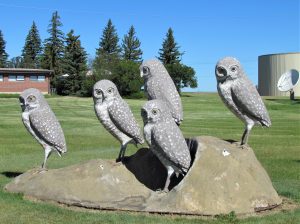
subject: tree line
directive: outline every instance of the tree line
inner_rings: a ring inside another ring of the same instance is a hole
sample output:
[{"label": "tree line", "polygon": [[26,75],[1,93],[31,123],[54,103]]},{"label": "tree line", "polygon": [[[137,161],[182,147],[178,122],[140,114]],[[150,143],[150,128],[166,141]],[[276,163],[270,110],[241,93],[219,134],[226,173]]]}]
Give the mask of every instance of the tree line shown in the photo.
[{"label": "tree line", "polygon": [[[6,42],[4,39],[2,31],[0,29],[0,67],[19,68],[40,68],[53,70],[51,81],[51,87],[58,95],[68,95],[91,96],[94,83],[101,79],[108,79],[114,82],[118,86],[120,94],[124,96],[132,96],[139,97],[143,81],[140,77],[139,67],[142,61],[143,52],[140,47],[141,43],[136,34],[134,26],[132,25],[122,39],[120,45],[118,35],[115,27],[109,18],[100,38],[99,46],[96,50],[96,56],[88,67],[88,61],[87,54],[81,44],[80,35],[76,35],[73,29],[65,35],[61,29],[62,23],[57,11],[52,14],[48,29],[49,37],[42,42],[39,33],[38,29],[34,21],[27,35],[21,56],[14,57],[9,60],[9,56],[5,49]],[[193,88],[197,87],[197,81],[195,72],[193,68],[183,64],[181,60],[183,53],[179,49],[180,47],[175,40],[172,28],[169,28],[158,53],[158,58],[165,66],[173,80],[179,93],[182,87],[189,87]]]}]

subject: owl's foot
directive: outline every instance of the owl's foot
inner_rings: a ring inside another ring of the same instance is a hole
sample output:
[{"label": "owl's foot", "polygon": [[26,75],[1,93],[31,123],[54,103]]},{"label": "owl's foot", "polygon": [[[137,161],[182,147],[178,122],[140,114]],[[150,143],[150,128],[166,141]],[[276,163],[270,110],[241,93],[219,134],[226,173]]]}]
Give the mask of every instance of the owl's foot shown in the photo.
[{"label": "owl's foot", "polygon": [[248,149],[250,147],[248,145],[244,144],[239,146],[241,147],[239,148],[244,149]]},{"label": "owl's foot", "polygon": [[41,168],[37,169],[34,173],[33,171],[34,176],[35,174],[39,174],[47,172],[49,170],[46,168]]},{"label": "owl's foot", "polygon": [[169,190],[167,189],[157,189],[155,192],[159,194],[165,194],[169,192]]},{"label": "owl's foot", "polygon": [[243,150],[246,149],[248,149],[248,144],[242,144],[239,142],[235,142],[237,143],[234,143],[237,147]]},{"label": "owl's foot", "polygon": [[248,149],[248,145],[245,144],[241,144],[241,142],[233,142],[232,144],[241,149]]},{"label": "owl's foot", "polygon": [[123,158],[119,157],[115,160],[117,164],[118,163],[123,161]]}]

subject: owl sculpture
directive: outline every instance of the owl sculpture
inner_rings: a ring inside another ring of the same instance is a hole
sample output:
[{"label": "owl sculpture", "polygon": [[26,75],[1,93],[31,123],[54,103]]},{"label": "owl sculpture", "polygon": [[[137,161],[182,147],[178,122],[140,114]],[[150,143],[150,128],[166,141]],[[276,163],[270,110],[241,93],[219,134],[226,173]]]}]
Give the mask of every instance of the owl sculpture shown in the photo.
[{"label": "owl sculpture", "polygon": [[255,87],[247,77],[240,63],[237,59],[230,57],[226,57],[218,61],[215,69],[215,73],[217,81],[217,86],[218,92],[222,100],[229,109],[239,118],[245,123],[245,130],[242,137],[241,141],[241,145],[247,144],[249,134],[253,126],[257,124],[268,127],[272,126],[271,125],[271,121],[265,106],[260,96]]},{"label": "owl sculpture", "polygon": [[170,109],[174,120],[179,125],[183,119],[183,112],[181,100],[178,92],[173,81],[168,73],[166,69],[161,62],[156,59],[144,61],[140,67],[141,77],[145,78],[144,79],[144,89],[147,95],[148,100],[152,100],[157,99],[165,101],[167,105]]},{"label": "owl sculpture", "polygon": [[22,110],[22,120],[26,128],[35,139],[41,144],[44,149],[45,153],[44,161],[41,168],[46,169],[46,162],[53,150],[57,152],[60,157],[62,154],[67,152],[67,148],[63,131],[55,115],[48,104],[43,95],[38,89],[30,88],[22,92],[19,98],[20,103]]},{"label": "owl sculpture", "polygon": [[141,114],[143,118],[144,124],[144,136],[152,151],[166,168],[167,170],[167,179],[163,191],[168,192],[168,189],[172,175],[175,173],[176,175],[180,174],[185,175],[190,167],[191,159],[190,153],[188,147],[184,138],[179,128],[176,124],[173,119],[170,111],[167,106],[166,102],[159,100],[150,100],[145,103],[141,110]]},{"label": "owl sculpture", "polygon": [[139,126],[132,113],[128,105],[121,97],[119,93],[117,88],[114,83],[108,80],[102,80],[94,84],[93,90],[94,107],[96,115],[104,127],[116,138],[120,141],[121,145],[120,153],[116,161],[118,162],[122,161],[128,143],[143,144],[144,140]]}]

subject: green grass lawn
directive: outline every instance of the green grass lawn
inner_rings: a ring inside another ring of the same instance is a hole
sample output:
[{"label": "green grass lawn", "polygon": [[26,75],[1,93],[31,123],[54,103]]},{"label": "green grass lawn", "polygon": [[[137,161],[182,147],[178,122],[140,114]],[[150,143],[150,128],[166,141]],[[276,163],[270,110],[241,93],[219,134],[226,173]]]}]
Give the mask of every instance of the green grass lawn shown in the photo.
[{"label": "green grass lawn", "polygon": [[[287,211],[263,217],[255,217],[240,219],[228,216],[215,219],[206,219],[199,217],[163,216],[141,213],[96,211],[92,212],[71,210],[46,203],[23,200],[21,195],[3,192],[3,188],[16,174],[25,172],[30,169],[41,165],[44,154],[41,147],[30,135],[25,129],[21,121],[21,112],[17,98],[0,98],[0,223],[91,223],[273,223],[300,223],[300,209],[293,211]],[[254,149],[258,158],[270,176],[274,186],[279,194],[300,203],[300,101],[291,102],[288,98],[266,98],[265,102],[272,120],[271,129],[256,127],[252,130],[248,144]],[[68,153],[61,158],[54,154],[49,158],[47,164],[49,169],[63,167],[97,158],[113,159],[117,157],[119,150],[119,143],[101,126],[96,117],[93,108],[93,102],[91,98],[60,97],[51,97],[47,99],[63,128],[68,146]],[[185,93],[182,98],[184,109],[184,120],[181,129],[186,137],[204,135],[210,135],[225,139],[240,140],[244,128],[242,122],[235,117],[222,103],[217,94],[195,94]],[[144,100],[127,100],[141,125],[140,109]],[[128,146],[127,155],[136,152],[135,146]]]}]

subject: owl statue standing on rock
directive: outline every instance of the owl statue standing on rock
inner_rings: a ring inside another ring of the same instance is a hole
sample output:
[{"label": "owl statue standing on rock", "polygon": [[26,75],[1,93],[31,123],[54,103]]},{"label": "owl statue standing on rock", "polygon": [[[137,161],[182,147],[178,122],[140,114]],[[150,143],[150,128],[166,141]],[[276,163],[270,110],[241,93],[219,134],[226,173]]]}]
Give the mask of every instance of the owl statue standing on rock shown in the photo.
[{"label": "owl statue standing on rock", "polygon": [[60,157],[62,154],[67,152],[67,149],[64,134],[59,122],[56,118],[55,115],[48,104],[43,95],[38,89],[30,88],[22,92],[19,98],[20,103],[22,110],[22,120],[26,128],[30,133],[43,147],[45,151],[45,157],[42,166],[43,169],[46,168],[46,162],[52,151],[56,151]]},{"label": "owl statue standing on rock", "polygon": [[242,137],[241,141],[241,145],[247,144],[249,134],[253,126],[257,124],[268,127],[272,126],[271,125],[271,121],[269,115],[263,102],[260,96],[255,87],[248,78],[244,72],[242,67],[239,61],[232,57],[226,57],[217,62],[215,70],[215,73],[217,81],[217,86],[218,92],[222,100],[229,109],[239,118],[245,123],[245,130]]},{"label": "owl statue standing on rock", "polygon": [[156,59],[144,61],[140,67],[140,71],[141,75],[144,79],[144,86],[146,94],[147,94],[148,100],[152,100],[157,99],[165,101],[167,105],[170,109],[174,120],[179,125],[183,119],[183,112],[181,100],[178,92],[173,81],[168,73],[166,69],[161,62]]},{"label": "owl statue standing on rock", "polygon": [[170,183],[170,180],[173,174],[179,175],[180,174],[185,175],[187,172],[191,164],[191,155],[185,140],[179,128],[174,121],[171,114],[169,109],[164,101],[160,100],[150,100],[145,103],[141,110],[141,114],[144,122],[144,135],[147,142],[150,148],[167,170],[167,179],[163,191],[168,192],[168,188]]},{"label": "owl statue standing on rock", "polygon": [[139,126],[132,113],[128,105],[121,97],[115,84],[109,80],[101,80],[94,84],[93,91],[94,107],[96,115],[104,127],[108,131],[116,138],[121,142],[121,147],[119,155],[116,161],[119,162],[124,158],[126,148],[129,143],[139,144],[143,144],[144,140]]}]

